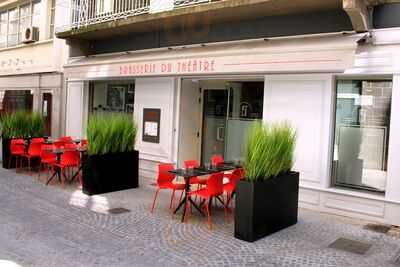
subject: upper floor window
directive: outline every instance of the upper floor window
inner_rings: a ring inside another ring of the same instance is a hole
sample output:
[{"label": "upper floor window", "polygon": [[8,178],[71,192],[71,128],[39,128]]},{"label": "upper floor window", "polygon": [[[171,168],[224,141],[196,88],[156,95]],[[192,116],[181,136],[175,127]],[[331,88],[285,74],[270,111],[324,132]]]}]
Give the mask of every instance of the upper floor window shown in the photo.
[{"label": "upper floor window", "polygon": [[54,36],[55,26],[55,18],[56,4],[56,0],[51,0],[50,15],[50,27],[49,32],[50,38],[53,38]]},{"label": "upper floor window", "polygon": [[22,43],[23,38],[23,34],[26,28],[31,26],[39,28],[40,24],[40,1],[31,1],[23,5],[22,5],[2,11],[0,11],[0,48],[9,47],[15,46]]}]

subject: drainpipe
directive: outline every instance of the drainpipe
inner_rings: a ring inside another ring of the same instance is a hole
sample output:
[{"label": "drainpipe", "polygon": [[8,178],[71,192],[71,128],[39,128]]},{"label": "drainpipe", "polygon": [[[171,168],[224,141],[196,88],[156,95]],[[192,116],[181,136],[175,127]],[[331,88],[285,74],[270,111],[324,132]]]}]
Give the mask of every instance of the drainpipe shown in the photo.
[{"label": "drainpipe", "polygon": [[359,32],[357,33],[368,32],[369,30],[369,13],[368,8],[364,0],[342,0],[342,6],[345,12],[347,13],[350,18],[354,31]]}]

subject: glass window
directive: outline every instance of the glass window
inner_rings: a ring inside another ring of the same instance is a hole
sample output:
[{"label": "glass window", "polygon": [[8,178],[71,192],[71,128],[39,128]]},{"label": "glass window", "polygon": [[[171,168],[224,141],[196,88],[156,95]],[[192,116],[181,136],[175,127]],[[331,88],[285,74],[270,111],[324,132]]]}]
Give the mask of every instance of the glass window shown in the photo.
[{"label": "glass window", "polygon": [[19,41],[22,42],[24,33],[25,33],[25,29],[31,25],[31,5],[29,4],[25,5],[20,7],[20,18],[19,29],[20,27],[19,34]]},{"label": "glass window", "polygon": [[8,19],[8,13],[6,12],[0,12],[0,48],[3,48],[7,46],[7,37]]},{"label": "glass window", "polygon": [[56,0],[51,0],[51,4],[50,19],[50,25],[49,34],[50,38],[53,38],[54,36],[55,26],[55,20],[56,4]]},{"label": "glass window", "polygon": [[32,26],[35,27],[40,27],[40,17],[41,13],[40,12],[40,7],[41,5],[40,1],[36,1],[32,3]]},{"label": "glass window", "polygon": [[8,20],[8,46],[14,46],[18,44],[19,23],[19,13],[17,8],[15,8],[10,10],[9,9]]},{"label": "glass window", "polygon": [[392,89],[392,81],[343,80],[339,80],[337,84],[336,105],[336,118],[334,152],[332,172],[334,185],[363,189],[385,193],[386,182],[388,146]]},{"label": "glass window", "polygon": [[133,114],[134,104],[134,90],[135,86],[133,82],[129,83],[116,83],[98,82],[90,83],[89,112],[122,112],[129,113]]},{"label": "glass window", "polygon": [[10,113],[14,112],[18,110],[32,110],[33,102],[33,95],[31,91],[29,90],[0,90],[0,114],[6,113]]}]

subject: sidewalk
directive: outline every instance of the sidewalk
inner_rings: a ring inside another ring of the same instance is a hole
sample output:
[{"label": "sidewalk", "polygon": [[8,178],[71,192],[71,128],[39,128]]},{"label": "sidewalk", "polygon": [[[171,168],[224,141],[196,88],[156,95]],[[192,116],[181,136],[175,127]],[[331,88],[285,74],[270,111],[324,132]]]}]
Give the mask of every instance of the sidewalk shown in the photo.
[{"label": "sidewalk", "polygon": [[[366,222],[304,210],[300,210],[298,224],[254,243],[247,243],[233,238],[233,223],[226,224],[223,211],[217,211],[213,217],[214,230],[209,232],[205,219],[193,211],[188,223],[180,224],[180,214],[173,216],[168,212],[168,195],[161,193],[154,215],[149,212],[155,187],[145,185],[138,189],[130,190],[90,197],[83,194],[74,187],[63,189],[57,186],[45,186],[43,181],[37,181],[36,176],[17,174],[0,168],[0,261],[7,261],[22,266],[216,266],[383,266],[399,266],[393,262],[400,252],[400,239],[394,235],[377,233],[363,228]],[[371,244],[370,248],[364,256],[328,247],[339,238],[345,238]],[[114,215],[107,213],[110,208],[124,208],[131,211],[122,214]]]}]

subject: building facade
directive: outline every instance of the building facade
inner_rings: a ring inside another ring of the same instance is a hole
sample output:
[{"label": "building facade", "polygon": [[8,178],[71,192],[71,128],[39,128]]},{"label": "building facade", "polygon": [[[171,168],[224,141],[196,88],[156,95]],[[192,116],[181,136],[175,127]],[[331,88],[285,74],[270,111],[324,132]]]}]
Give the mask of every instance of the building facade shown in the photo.
[{"label": "building facade", "polygon": [[139,127],[137,148],[140,152],[140,172],[144,182],[153,182],[156,176],[156,167],[159,162],[173,162],[181,166],[184,159],[192,159],[207,162],[212,154],[222,154],[228,160],[242,159],[243,155],[243,142],[247,130],[254,121],[288,121],[296,128],[298,139],[295,155],[296,159],[294,168],[301,174],[300,206],[316,210],[400,225],[400,147],[396,138],[400,133],[400,21],[396,14],[400,9],[400,4],[375,1],[330,0],[326,1],[301,0],[296,2],[253,0],[197,1],[161,0],[141,1],[129,0],[107,1],[74,0],[69,3],[69,21],[57,31],[57,36],[68,40],[70,57],[65,67],[66,85],[66,133],[78,137],[84,136],[88,117],[95,112],[124,112],[132,114]]},{"label": "building facade", "polygon": [[65,41],[54,37],[54,29],[57,22],[55,17],[63,17],[62,13],[56,14],[56,0],[42,0],[16,1],[10,0],[0,2],[0,113],[12,112],[16,110],[23,109],[41,112],[45,116],[46,134],[50,136],[57,136],[62,132],[60,131],[63,110],[62,103],[64,80],[62,72],[62,67],[68,56]]}]

